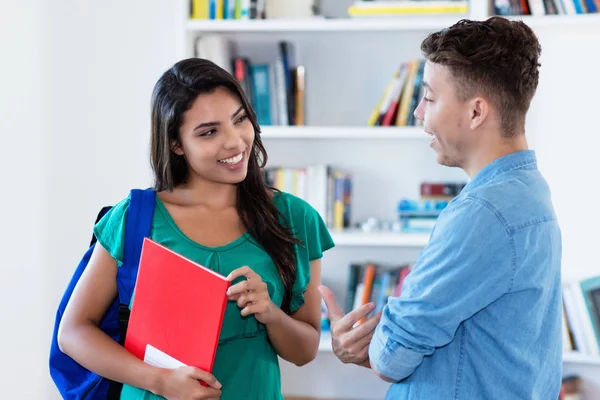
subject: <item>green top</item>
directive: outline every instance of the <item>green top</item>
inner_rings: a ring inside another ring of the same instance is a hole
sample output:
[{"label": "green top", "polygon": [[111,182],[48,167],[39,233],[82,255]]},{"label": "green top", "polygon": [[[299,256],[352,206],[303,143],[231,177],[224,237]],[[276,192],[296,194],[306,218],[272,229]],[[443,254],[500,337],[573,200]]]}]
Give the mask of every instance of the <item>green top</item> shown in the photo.
[{"label": "green top", "polygon": [[[236,303],[232,301],[227,305],[212,375],[223,385],[221,400],[257,399],[266,400],[282,400],[280,372],[277,354],[268,339],[265,326],[252,317],[243,318]],[[250,234],[246,233],[231,243],[218,247],[206,247],[190,239],[179,229],[162,202],[157,196],[150,238],[155,241],[225,276],[241,266],[248,265],[267,283],[269,295],[274,303],[280,306],[283,300],[284,288],[275,265],[269,256]],[[294,246],[297,259],[297,272],[292,294],[291,311],[296,311],[304,302],[304,293],[310,279],[310,262],[322,257],[323,252],[333,247],[334,243],[320,215],[308,203],[293,195],[277,191],[273,198],[276,206],[286,219],[293,233],[303,243]],[[123,246],[126,217],[130,199],[126,198],[114,206],[96,225],[94,231],[100,243],[121,265],[123,258]],[[124,385],[121,395],[121,400],[151,400],[163,398],[135,387]]]}]

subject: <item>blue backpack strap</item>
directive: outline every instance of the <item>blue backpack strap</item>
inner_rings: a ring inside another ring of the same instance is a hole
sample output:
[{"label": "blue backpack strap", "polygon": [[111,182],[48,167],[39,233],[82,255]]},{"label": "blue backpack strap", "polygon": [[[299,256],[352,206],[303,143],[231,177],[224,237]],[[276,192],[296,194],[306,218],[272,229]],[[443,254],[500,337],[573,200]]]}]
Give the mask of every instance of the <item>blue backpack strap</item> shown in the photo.
[{"label": "blue backpack strap", "polygon": [[[155,205],[155,191],[151,189],[142,190],[136,189],[130,191],[130,201],[125,228],[123,263],[117,270],[118,308],[119,344],[124,345],[130,315],[129,307],[135,286],[143,242],[144,238],[150,236]],[[110,381],[106,398],[108,400],[119,399],[122,388],[122,384]]]},{"label": "blue backpack strap", "polygon": [[130,203],[126,222],[124,244],[123,265],[118,269],[117,278],[117,284],[119,296],[119,302],[124,305],[129,306],[136,282],[138,269],[144,237],[150,237],[155,205],[155,198],[156,194],[153,189],[135,189],[130,191]]}]

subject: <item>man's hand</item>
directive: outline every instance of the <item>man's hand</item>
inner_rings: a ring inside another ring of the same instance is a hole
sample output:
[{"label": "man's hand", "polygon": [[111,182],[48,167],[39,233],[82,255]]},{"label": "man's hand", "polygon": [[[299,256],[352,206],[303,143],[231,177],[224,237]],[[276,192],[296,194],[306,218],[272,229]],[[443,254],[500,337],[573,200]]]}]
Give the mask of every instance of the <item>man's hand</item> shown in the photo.
[{"label": "man's hand", "polygon": [[332,336],[332,345],[334,354],[344,363],[351,363],[369,368],[368,348],[376,327],[381,317],[381,313],[371,317],[361,324],[355,327],[353,326],[360,320],[368,315],[374,308],[374,303],[368,303],[345,315],[337,303],[335,297],[328,287],[321,285],[319,290],[327,306],[330,323],[330,328]]}]

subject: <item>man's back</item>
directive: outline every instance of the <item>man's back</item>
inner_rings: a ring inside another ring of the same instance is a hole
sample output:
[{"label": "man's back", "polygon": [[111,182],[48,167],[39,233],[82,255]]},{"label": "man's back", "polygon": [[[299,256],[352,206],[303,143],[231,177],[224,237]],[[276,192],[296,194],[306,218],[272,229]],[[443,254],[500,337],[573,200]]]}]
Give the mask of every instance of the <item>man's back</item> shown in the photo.
[{"label": "man's back", "polygon": [[[400,299],[391,299],[371,345],[370,353],[380,356],[374,362],[376,366],[387,364],[398,373],[394,378],[403,380],[393,385],[388,394],[389,399],[553,399],[558,397],[561,375],[561,235],[550,199],[548,186],[538,170],[533,152],[523,151],[503,157],[484,168],[441,215],[427,247],[406,280]],[[390,371],[379,371],[384,375],[394,377]],[[386,331],[388,339],[382,339],[381,330]]]}]

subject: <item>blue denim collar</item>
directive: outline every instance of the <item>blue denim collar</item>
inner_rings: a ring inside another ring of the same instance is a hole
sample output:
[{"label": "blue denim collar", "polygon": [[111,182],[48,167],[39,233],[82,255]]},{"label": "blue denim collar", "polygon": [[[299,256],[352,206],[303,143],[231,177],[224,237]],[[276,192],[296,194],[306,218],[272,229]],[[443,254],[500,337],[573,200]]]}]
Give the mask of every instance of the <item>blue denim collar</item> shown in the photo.
[{"label": "blue denim collar", "polygon": [[537,169],[537,162],[535,152],[532,150],[524,150],[508,154],[497,159],[486,166],[464,187],[461,193],[465,193],[483,185],[500,175],[513,170],[520,169]]}]

